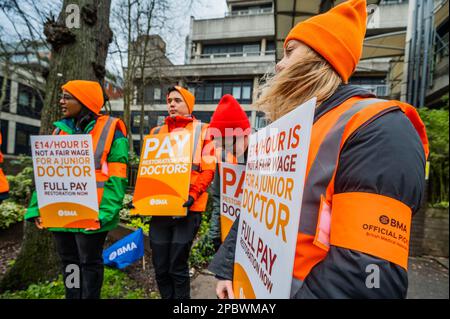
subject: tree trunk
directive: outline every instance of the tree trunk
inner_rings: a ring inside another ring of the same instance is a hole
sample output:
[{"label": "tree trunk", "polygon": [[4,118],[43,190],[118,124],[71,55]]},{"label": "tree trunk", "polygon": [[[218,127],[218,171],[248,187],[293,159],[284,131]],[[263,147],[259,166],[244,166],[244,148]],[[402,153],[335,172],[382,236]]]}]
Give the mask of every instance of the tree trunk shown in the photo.
[{"label": "tree trunk", "polygon": [[[42,112],[40,134],[51,134],[53,129],[53,122],[59,119],[61,115],[58,101],[61,90],[61,85],[67,81],[76,79],[91,80],[97,80],[103,83],[105,72],[105,62],[109,44],[112,39],[112,32],[109,27],[109,20],[111,0],[64,0],[61,12],[57,21],[50,19],[45,23],[44,30],[47,40],[52,46],[50,68],[45,90],[46,94]],[[14,265],[7,273],[0,284],[0,291],[19,289],[26,287],[30,284],[55,278],[59,272],[59,265],[51,233],[47,231],[38,230],[32,223],[25,222],[24,237],[20,253]],[[79,26],[73,24],[68,28],[70,21],[76,21],[76,10],[70,10],[66,14],[66,6],[76,4],[79,14]]]}]

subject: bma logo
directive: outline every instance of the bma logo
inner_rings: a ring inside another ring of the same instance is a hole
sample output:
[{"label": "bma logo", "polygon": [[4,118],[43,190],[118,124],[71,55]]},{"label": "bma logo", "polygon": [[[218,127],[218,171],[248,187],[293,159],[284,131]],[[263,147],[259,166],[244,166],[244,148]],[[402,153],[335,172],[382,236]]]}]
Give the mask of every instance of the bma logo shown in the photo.
[{"label": "bma logo", "polygon": [[158,205],[168,205],[168,203],[166,199],[151,199],[150,201],[150,205],[152,206],[156,205],[160,206]]},{"label": "bma logo", "polygon": [[59,210],[58,213],[58,215],[62,217],[65,216],[77,216],[77,212],[75,211],[69,211],[63,210]]},{"label": "bma logo", "polygon": [[389,220],[390,221],[389,217],[385,215],[381,215],[379,218],[380,223],[384,224],[385,225],[389,224]]},{"label": "bma logo", "polygon": [[123,246],[112,252],[109,256],[109,260],[112,261],[119,256],[132,250],[137,249],[137,245],[133,242],[132,242],[130,243],[129,243],[125,246]]},{"label": "bma logo", "polygon": [[379,218],[380,223],[385,224],[383,225],[388,225],[388,224],[392,227],[399,229],[404,232],[407,232],[407,225],[393,218],[389,218],[389,217],[385,215],[381,215]]}]

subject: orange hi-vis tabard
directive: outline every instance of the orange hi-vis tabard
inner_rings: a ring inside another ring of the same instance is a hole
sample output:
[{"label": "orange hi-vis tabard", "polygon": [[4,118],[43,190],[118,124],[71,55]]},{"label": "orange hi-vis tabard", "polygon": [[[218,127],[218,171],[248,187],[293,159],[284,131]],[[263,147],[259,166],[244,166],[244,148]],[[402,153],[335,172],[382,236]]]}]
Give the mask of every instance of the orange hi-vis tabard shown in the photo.
[{"label": "orange hi-vis tabard", "polygon": [[407,269],[410,230],[412,215],[411,208],[396,199],[381,195],[361,192],[334,194],[334,182],[341,150],[348,139],[360,128],[388,112],[399,109],[408,117],[421,139],[426,157],[428,156],[428,141],[423,123],[414,107],[398,101],[369,98],[353,97],[326,113],[314,123],[308,157],[306,176],[296,248],[291,295],[295,295],[312,268],[327,256],[330,245],[351,249],[387,260]]},{"label": "orange hi-vis tabard", "polygon": [[[194,186],[201,171],[210,169],[214,171],[216,162],[210,158],[212,157],[203,153],[204,142],[207,137],[208,124],[202,122],[198,120],[194,120],[188,123],[183,129],[187,130],[193,134],[193,140],[192,163],[190,184]],[[189,209],[190,211],[199,212],[203,212],[205,211],[208,199],[208,193],[205,191],[197,198]],[[164,125],[155,127],[151,130],[150,134],[158,134],[169,133],[168,125],[164,123]]]},{"label": "orange hi-vis tabard", "polygon": [[[96,120],[96,122],[93,129],[88,133],[92,135],[96,179],[98,200],[99,206],[103,197],[104,185],[111,175],[123,178],[126,178],[127,174],[127,166],[123,163],[107,163],[107,157],[111,149],[116,129],[120,130],[124,136],[127,136],[126,128],[124,123],[120,119],[111,117],[106,115],[101,115]],[[53,133],[53,135],[67,135],[67,133],[58,128]]]},{"label": "orange hi-vis tabard", "polygon": [[[5,193],[9,191],[9,185],[5,175],[4,174],[4,173],[1,166],[3,162],[3,155],[0,148],[0,194],[1,193]],[[0,146],[1,148],[2,142],[2,136],[0,132]]]}]

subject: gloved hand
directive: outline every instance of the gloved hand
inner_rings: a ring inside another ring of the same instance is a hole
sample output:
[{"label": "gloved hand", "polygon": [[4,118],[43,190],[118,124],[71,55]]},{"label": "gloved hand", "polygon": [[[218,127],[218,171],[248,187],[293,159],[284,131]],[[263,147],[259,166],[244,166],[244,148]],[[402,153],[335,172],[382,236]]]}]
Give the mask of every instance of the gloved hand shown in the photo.
[{"label": "gloved hand", "polygon": [[128,209],[135,209],[135,207],[132,201],[128,203],[127,206]]},{"label": "gloved hand", "polygon": [[183,207],[187,207],[188,208],[192,206],[194,202],[195,201],[193,197],[189,195],[189,197],[187,201],[183,204]]}]

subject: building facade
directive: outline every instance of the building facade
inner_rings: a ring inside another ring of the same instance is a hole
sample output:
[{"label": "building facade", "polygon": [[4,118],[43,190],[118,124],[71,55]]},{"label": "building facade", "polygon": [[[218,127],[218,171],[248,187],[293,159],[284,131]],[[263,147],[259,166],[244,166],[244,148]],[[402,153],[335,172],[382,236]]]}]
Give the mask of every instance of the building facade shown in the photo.
[{"label": "building facade", "polygon": [[[144,82],[144,129],[147,133],[150,128],[161,124],[167,115],[166,96],[167,88],[176,84],[186,87],[195,94],[196,104],[194,115],[202,121],[208,122],[220,99],[225,94],[231,94],[238,100],[249,116],[253,128],[257,129],[265,125],[264,114],[252,108],[252,103],[256,98],[259,83],[264,76],[273,72],[275,64],[283,54],[276,51],[277,1],[267,0],[227,0],[228,11],[224,17],[208,19],[191,19],[189,35],[186,40],[185,64],[179,65],[166,64],[157,66],[151,65],[146,66],[144,74],[145,79],[140,78],[139,71],[136,77],[136,91],[140,89],[139,84]],[[375,93],[380,97],[390,97],[393,88],[390,82],[393,56],[380,56],[382,57],[363,59],[349,82],[361,86]],[[394,1],[377,1],[378,9],[368,22],[368,35],[375,35],[388,31],[406,32],[408,5],[408,1],[398,0]],[[142,97],[136,94],[131,111],[131,126],[136,152],[140,142],[139,132],[141,119]],[[113,106],[113,113],[119,117],[123,114],[122,104],[118,101]],[[165,45],[157,45],[162,48],[159,53],[165,54]],[[159,41],[164,41],[158,36],[151,36]],[[333,1],[334,5],[343,1]]]},{"label": "building facade", "polygon": [[30,144],[30,136],[39,134],[41,111],[43,106],[44,94],[43,89],[45,85],[45,80],[34,72],[32,73],[22,68],[13,68],[8,76],[5,75],[5,68],[0,68],[0,88],[6,82],[3,96],[3,101],[0,112],[0,127],[3,138],[2,153],[6,155],[15,155],[24,154],[29,155],[31,151]]},{"label": "building facade", "polygon": [[[45,96],[45,80],[39,73],[24,67],[14,67],[7,77],[4,73],[4,68],[0,68],[0,88],[3,88],[4,81],[6,81],[3,102],[0,109],[0,128],[3,139],[1,150],[6,156],[10,155],[31,154],[30,135],[39,135],[41,113]],[[107,75],[104,82],[105,92],[110,97],[110,103],[114,103],[123,96],[122,88],[119,79],[111,75]]]}]

